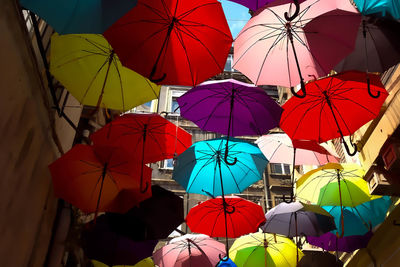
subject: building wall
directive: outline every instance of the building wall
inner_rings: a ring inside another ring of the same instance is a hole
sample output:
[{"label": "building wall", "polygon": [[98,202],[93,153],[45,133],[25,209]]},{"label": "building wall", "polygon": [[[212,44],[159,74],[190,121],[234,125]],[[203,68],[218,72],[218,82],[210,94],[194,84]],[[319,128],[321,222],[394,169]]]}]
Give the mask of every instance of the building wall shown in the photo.
[{"label": "building wall", "polygon": [[[47,166],[60,155],[60,151],[68,149],[72,143],[74,135],[74,131],[58,118],[50,106],[48,95],[44,83],[41,79],[43,71],[39,70],[24,23],[21,18],[16,1],[8,0],[1,0],[0,19],[0,59],[0,88],[1,92],[0,103],[0,167],[2,171],[0,179],[0,266],[43,266],[51,237],[53,223],[57,210],[57,200],[53,195],[51,180]],[[79,118],[79,109],[75,112],[75,118]]]}]

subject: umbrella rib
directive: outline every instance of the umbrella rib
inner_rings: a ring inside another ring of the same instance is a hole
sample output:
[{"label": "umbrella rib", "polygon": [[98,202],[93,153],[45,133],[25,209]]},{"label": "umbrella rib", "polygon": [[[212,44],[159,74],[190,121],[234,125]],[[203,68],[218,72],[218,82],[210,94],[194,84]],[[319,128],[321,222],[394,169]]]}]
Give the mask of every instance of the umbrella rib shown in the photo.
[{"label": "umbrella rib", "polygon": [[[352,134],[349,128],[342,115],[339,111],[339,109],[334,105],[336,104],[332,103],[331,104],[334,110],[335,108],[337,115],[339,115],[340,118],[345,127],[349,133],[350,136]],[[340,130],[342,130],[341,128]]]},{"label": "umbrella rib", "polygon": [[[98,55],[93,53],[91,54],[90,54],[78,57],[72,59],[55,66],[54,68],[59,68],[70,63],[73,63],[82,59],[84,59],[91,56],[95,56]],[[81,51],[76,51],[79,52]]]},{"label": "umbrella rib", "polygon": [[[239,92],[239,94],[237,94],[237,98],[239,98],[239,100],[243,100],[241,102],[239,101],[236,102],[243,104],[242,105],[246,107],[250,114],[252,118],[254,123],[255,123],[255,125],[257,124],[257,120],[254,115],[253,112],[253,111],[248,104],[242,97]],[[256,126],[257,130],[257,135],[261,135],[264,133],[261,133],[260,129],[257,127]],[[270,111],[266,112],[266,114],[270,115]],[[254,103],[258,103],[257,101]]]},{"label": "umbrella rib", "polygon": [[[100,68],[99,68],[94,76],[90,82],[82,97],[80,101],[82,103],[86,97],[88,93],[92,86],[92,85],[96,79],[103,67],[107,64],[108,60],[109,59],[107,59]],[[106,77],[105,78],[106,80]]]},{"label": "umbrella rib", "polygon": [[[160,10],[159,10],[153,6],[151,6],[143,2],[140,2],[136,5],[138,6],[142,5],[149,10],[162,19],[168,20],[172,15],[170,15],[169,10],[166,6],[163,0],[161,0],[162,6],[163,4],[164,12]],[[167,15],[167,18],[166,18],[162,15]]]},{"label": "umbrella rib", "polygon": [[[203,128],[205,128],[210,120],[214,115],[214,114],[219,106],[224,103],[224,102],[228,100],[226,99],[230,97],[228,94],[227,96],[226,96],[217,103],[212,110],[207,119],[204,123]],[[200,120],[196,120],[197,122]]]},{"label": "umbrella rib", "polygon": [[195,176],[191,181],[191,184],[188,186],[186,191],[189,192],[196,179],[197,179],[200,173],[203,169],[209,165],[214,162],[212,158],[210,158],[207,162],[203,164]]},{"label": "umbrella rib", "polygon": [[184,18],[196,10],[203,7],[211,5],[220,4],[219,2],[213,2],[209,3],[206,3],[193,8],[180,14],[177,18],[180,20]]},{"label": "umbrella rib", "polygon": [[[198,27],[196,26],[202,27],[206,27],[210,29],[214,30],[224,35],[229,38],[231,38],[231,36],[230,36],[223,31],[215,27],[213,27],[209,25],[201,23],[195,21],[185,20],[179,20],[179,22],[182,22],[189,23],[189,24],[186,24],[180,23],[181,26],[190,27]],[[195,24],[193,25],[189,25],[191,24],[190,23]]]},{"label": "umbrella rib", "polygon": [[[110,47],[108,47],[99,43],[94,41],[95,40],[90,40],[87,38],[80,36],[75,36],[81,39],[83,39],[90,44],[98,49],[104,53],[109,54],[110,54],[110,49],[111,51]],[[103,39],[105,38],[101,36],[103,35],[96,35],[98,36]]]},{"label": "umbrella rib", "polygon": [[[184,51],[186,60],[187,62],[191,77],[192,83],[194,86],[196,83],[194,80],[194,75],[192,69],[192,65],[189,58],[187,49],[184,43],[182,33],[184,33],[190,36],[181,29],[180,28],[182,27],[175,27],[174,30],[175,33],[179,42],[181,45]],[[201,44],[200,40],[198,40]],[[197,40],[194,38],[193,38],[193,39]],[[197,79],[196,80],[197,82]]]},{"label": "umbrella rib", "polygon": [[349,98],[341,96],[339,97],[336,96],[334,99],[337,100],[345,100],[353,103],[354,104],[355,104],[367,111],[373,115],[377,116],[378,114],[375,113],[370,110],[366,107],[355,101]]},{"label": "umbrella rib", "polygon": [[89,162],[84,160],[79,160],[79,161],[84,163],[90,166],[97,168],[100,168],[98,169],[102,168],[102,165],[97,165],[94,163]]},{"label": "umbrella rib", "polygon": [[113,63],[118,75],[120,85],[121,93],[122,105],[122,109],[125,110],[125,101],[123,87],[122,81],[121,74],[119,70],[116,57],[113,58]]}]

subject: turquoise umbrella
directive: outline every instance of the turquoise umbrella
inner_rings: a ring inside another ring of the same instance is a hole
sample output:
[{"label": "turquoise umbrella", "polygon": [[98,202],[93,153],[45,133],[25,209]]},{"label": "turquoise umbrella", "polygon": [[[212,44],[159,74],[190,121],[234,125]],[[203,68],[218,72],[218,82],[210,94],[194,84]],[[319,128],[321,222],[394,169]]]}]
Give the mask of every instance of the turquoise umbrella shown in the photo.
[{"label": "turquoise umbrella", "polygon": [[224,159],[226,150],[225,149],[227,139],[215,139],[197,142],[179,156],[173,173],[173,177],[179,184],[183,186],[188,193],[196,193],[205,195],[218,196],[226,194],[240,193],[249,186],[262,178],[263,173],[268,161],[257,146],[251,143],[235,138],[230,138],[228,146],[229,155],[228,156],[228,162],[232,162],[235,157],[238,161],[233,165],[227,164]]},{"label": "turquoise umbrella", "polygon": [[20,4],[25,8],[31,10],[42,18],[56,30],[60,34],[100,33],[102,33],[116,21],[124,15],[137,4],[137,0],[54,0],[20,0]]},{"label": "turquoise umbrella", "polygon": [[[343,218],[346,231],[345,232],[344,236],[348,236],[363,235],[370,231],[374,227],[378,225],[383,222],[386,217],[386,214],[390,205],[392,204],[390,197],[384,196],[381,198],[375,199],[361,204],[354,207],[343,207]],[[330,232],[333,233],[341,233],[343,232],[340,220],[341,214],[340,206],[322,206],[325,210],[329,212],[334,218],[337,229]]]},{"label": "turquoise umbrella", "polygon": [[353,0],[356,5],[358,9],[363,15],[367,15],[371,14],[378,13],[382,14],[385,17],[386,13],[390,13],[392,17],[396,19],[400,19],[400,1],[396,0]]}]

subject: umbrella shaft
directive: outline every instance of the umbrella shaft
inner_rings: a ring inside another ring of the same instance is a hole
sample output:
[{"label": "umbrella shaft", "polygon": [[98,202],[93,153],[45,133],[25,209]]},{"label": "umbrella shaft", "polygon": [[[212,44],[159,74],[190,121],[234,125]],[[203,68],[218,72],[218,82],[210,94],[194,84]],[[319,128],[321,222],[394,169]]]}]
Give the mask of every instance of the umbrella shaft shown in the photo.
[{"label": "umbrella shaft", "polygon": [[227,220],[227,215],[226,204],[223,187],[222,172],[221,163],[221,159],[220,155],[217,155],[217,159],[219,171],[220,177],[221,187],[223,206],[224,215],[225,225],[225,231],[226,253],[226,257],[229,258],[229,251],[228,247],[229,247],[228,241],[228,237]]},{"label": "umbrella shaft", "polygon": [[290,27],[288,27],[287,31],[288,37],[292,47],[293,53],[295,58],[296,64],[298,70],[299,76],[301,81],[303,81],[303,79],[300,67],[298,60],[297,54],[295,48],[293,39],[293,35]]}]

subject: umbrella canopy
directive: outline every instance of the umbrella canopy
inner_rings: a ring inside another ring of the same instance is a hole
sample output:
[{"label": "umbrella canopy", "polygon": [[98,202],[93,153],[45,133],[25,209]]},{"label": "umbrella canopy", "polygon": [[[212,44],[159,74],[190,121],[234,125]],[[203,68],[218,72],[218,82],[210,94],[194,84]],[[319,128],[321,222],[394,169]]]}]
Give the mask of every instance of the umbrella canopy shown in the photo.
[{"label": "umbrella canopy", "polygon": [[382,15],[386,15],[386,13],[390,13],[391,16],[396,19],[400,19],[400,5],[399,1],[395,0],[353,0],[357,7],[360,12],[365,15],[377,13],[381,13]]},{"label": "umbrella canopy", "polygon": [[191,89],[177,99],[180,107],[181,116],[192,121],[203,130],[217,132],[221,134],[232,136],[259,135],[266,133],[269,130],[278,126],[282,109],[264,90],[251,84],[241,82],[231,79],[219,81],[211,81],[205,82]]},{"label": "umbrella canopy", "polygon": [[343,266],[343,262],[337,259],[336,256],[328,252],[314,251],[307,251],[304,256],[299,262],[297,266],[300,267],[318,267],[322,266],[327,267],[341,267]]},{"label": "umbrella canopy", "polygon": [[55,33],[51,39],[50,71],[81,104],[98,107],[103,107],[125,111],[154,99],[158,97],[160,87],[151,82],[147,79],[131,70],[122,66],[120,61],[110,44],[100,35],[91,34],[73,35],[69,35],[61,36]]},{"label": "umbrella canopy", "polygon": [[[65,154],[48,166],[52,175],[54,191],[56,196],[63,199],[86,212],[93,212],[104,211],[123,213],[127,211],[135,205],[151,196],[151,191],[144,193],[140,193],[140,182],[138,171],[141,168],[123,148],[106,146],[93,147],[87,145],[77,144]],[[143,176],[144,181],[150,183],[151,181],[151,168],[145,166]]]},{"label": "umbrella canopy", "polygon": [[222,260],[221,260],[217,266],[218,267],[237,267],[237,265],[230,259],[224,259]]},{"label": "umbrella canopy", "polygon": [[[294,97],[290,99],[282,106],[284,110],[280,122],[281,127],[288,135],[292,139],[314,140],[320,143],[338,137],[344,138],[344,136],[350,135],[366,123],[376,117],[379,113],[382,105],[388,94],[381,82],[379,75],[365,73],[357,71],[348,71],[317,80],[306,84],[307,96],[301,99]],[[371,97],[366,80],[366,75],[370,80],[370,89],[378,98]],[[349,155],[354,155],[357,151],[350,151],[347,143],[343,143]],[[352,144],[355,149],[355,144]]]},{"label": "umbrella canopy", "polygon": [[196,193],[205,195],[220,196],[224,194],[229,194],[240,193],[252,184],[261,179],[265,168],[268,162],[257,146],[242,140],[233,138],[229,142],[229,153],[228,160],[231,161],[233,157],[237,157],[237,161],[235,165],[229,165],[223,160],[225,151],[226,139],[215,139],[197,142],[179,156],[173,172],[173,179],[177,181],[189,193]]},{"label": "umbrella canopy", "polygon": [[[95,224],[89,223],[86,230],[82,233],[83,247],[86,256],[91,259],[101,262],[110,266],[117,265],[134,265],[146,258],[150,257],[158,241],[156,240],[149,240],[142,242],[133,241],[110,230],[105,220],[104,216],[99,216]],[[142,264],[137,266],[143,266]]]},{"label": "umbrella canopy", "polygon": [[[214,237],[228,237],[233,238],[257,231],[260,226],[265,223],[264,213],[262,207],[252,202],[236,196],[227,196],[224,203],[222,198],[220,197],[212,199],[202,202],[190,209],[190,210],[186,218],[186,222],[192,232],[202,233]],[[224,207],[228,213],[225,219],[224,217]]]},{"label": "umbrella canopy", "polygon": [[[115,265],[112,267],[155,267],[154,263],[150,257],[148,258],[146,258],[137,263],[137,264],[129,266],[125,265]],[[101,262],[94,260],[92,260],[92,263],[94,267],[107,267],[109,266]]]},{"label": "umbrella canopy", "polygon": [[[386,217],[386,214],[392,202],[389,196],[384,196],[381,198],[375,199],[361,204],[354,207],[343,207],[343,217],[344,223],[346,230],[344,236],[363,235],[384,221]],[[328,212],[333,216],[339,233],[343,232],[342,231],[341,222],[340,223],[341,212],[340,207],[336,206],[321,206]],[[332,231],[333,234],[337,231]]]},{"label": "umbrella canopy", "polygon": [[110,26],[121,17],[136,5],[137,0],[125,0],[109,1],[99,0],[85,1],[73,0],[69,1],[61,0],[19,0],[20,4],[24,7],[34,12],[44,19],[49,24],[60,34],[100,33],[102,33]]},{"label": "umbrella canopy", "polygon": [[384,73],[386,70],[400,62],[400,36],[396,33],[400,32],[400,22],[393,20],[367,16],[363,18],[359,28],[354,51],[344,58],[334,69],[338,72],[349,70],[355,70]]},{"label": "umbrella canopy", "polygon": [[283,202],[268,211],[265,215],[267,221],[261,228],[266,232],[279,234],[290,237],[301,236],[319,236],[336,228],[335,223],[332,216],[322,208],[316,205],[310,205],[299,202],[285,203]]},{"label": "umbrella canopy", "polygon": [[[174,157],[182,152],[191,145],[191,135],[181,128],[165,119],[157,114],[126,114],[119,117],[91,135],[91,139],[95,145],[108,144],[118,145],[124,147],[132,153],[135,158],[141,161],[141,166],[145,167],[145,164],[154,162]],[[144,192],[148,189],[150,183],[144,183],[141,178],[141,191]],[[142,178],[143,169],[140,170]]]},{"label": "umbrella canopy", "polygon": [[296,194],[297,199],[305,202],[309,202],[323,206],[340,206],[339,191],[341,195],[342,206],[354,207],[363,203],[379,197],[370,195],[367,182],[363,178],[365,171],[355,164],[347,164],[329,163],[321,167],[308,172],[301,177],[296,183],[297,187]]},{"label": "umbrella canopy", "polygon": [[305,140],[296,140],[292,141],[286,134],[277,133],[273,134],[264,135],[257,139],[256,143],[270,163],[278,163],[291,164],[296,163],[293,165],[323,165],[329,162],[338,162],[338,157],[333,155],[326,149],[315,141]]},{"label": "umbrella canopy", "polygon": [[[253,11],[255,11],[259,9],[267,6],[270,7],[278,5],[288,4],[289,3],[293,3],[293,0],[231,0],[229,1],[235,2],[244,6],[248,8]],[[299,0],[298,2],[300,3],[306,1],[304,0]]]},{"label": "umbrella canopy", "polygon": [[[353,6],[347,1],[319,0],[321,1],[306,1],[301,4],[293,16],[289,18],[286,13],[291,8],[290,4],[283,5],[265,9],[249,20],[235,40],[234,51],[234,68],[240,71],[248,77],[256,84],[279,85],[291,87],[304,82],[304,78],[309,79],[326,75],[340,60],[354,49],[354,43],[361,16]],[[324,23],[313,24],[311,20],[317,17],[322,17]]]},{"label": "umbrella canopy", "polygon": [[153,255],[154,262],[160,267],[188,267],[193,266],[214,267],[219,263],[220,257],[225,255],[225,246],[221,243],[205,235],[198,235],[188,234],[183,236],[173,239],[165,246],[156,251]]},{"label": "umbrella canopy", "polygon": [[257,233],[251,234],[238,238],[233,244],[230,250],[231,257],[238,267],[270,266],[295,267],[296,265],[296,251],[297,249],[301,259],[303,254],[290,239],[280,236],[276,236],[269,234],[259,232]]},{"label": "umbrella canopy", "polygon": [[232,37],[220,3],[216,0],[181,1],[177,0],[166,1],[162,0],[147,1],[139,0],[137,6],[114,24],[104,34],[114,48],[124,65],[156,82],[164,84],[183,85],[193,86],[223,71],[224,66],[232,43]]},{"label": "umbrella canopy", "polygon": [[183,199],[172,192],[154,184],[151,188],[152,196],[137,205],[124,214],[106,213],[106,216],[112,230],[120,234],[128,237],[134,240],[163,239],[167,238],[173,230],[184,222],[184,218],[183,209],[184,211]]},{"label": "umbrella canopy", "polygon": [[370,231],[364,235],[347,236],[339,238],[334,234],[329,232],[319,237],[313,237],[309,236],[306,238],[308,243],[312,245],[320,247],[325,250],[330,251],[352,252],[358,249],[367,247],[368,243],[371,238],[373,234]]}]

